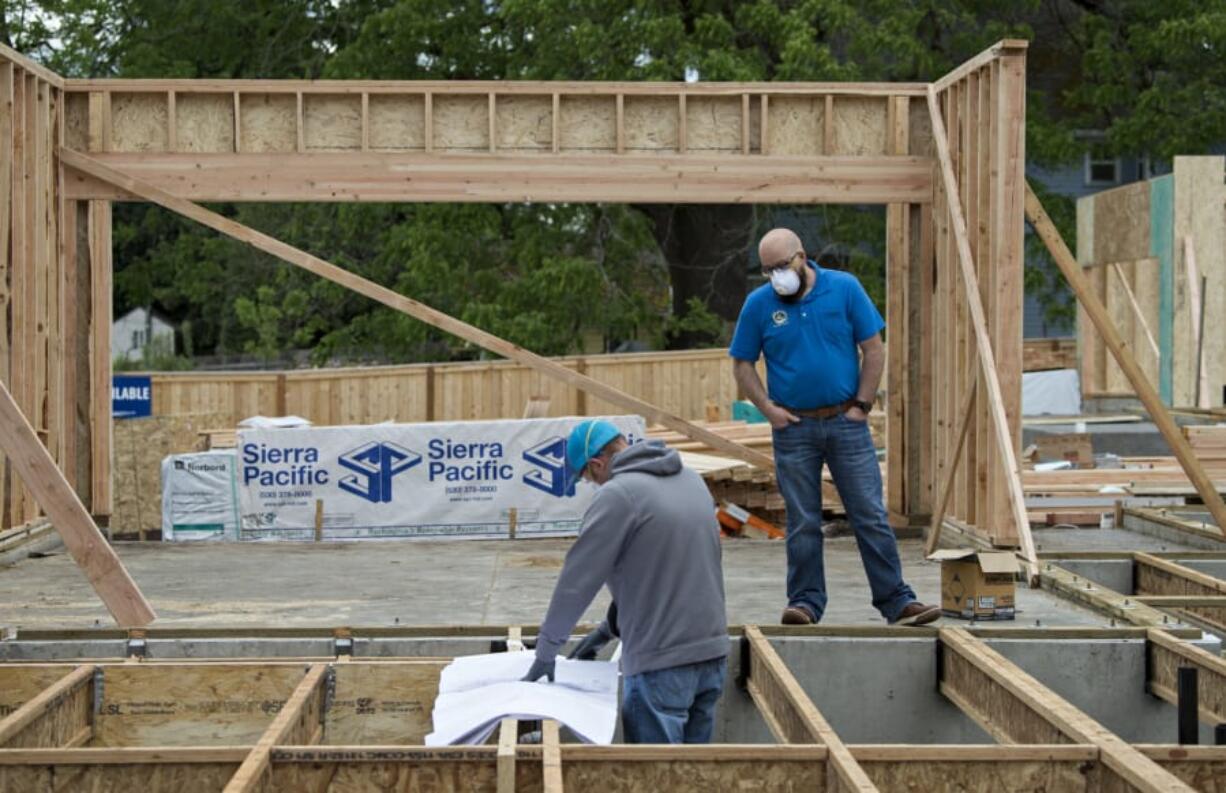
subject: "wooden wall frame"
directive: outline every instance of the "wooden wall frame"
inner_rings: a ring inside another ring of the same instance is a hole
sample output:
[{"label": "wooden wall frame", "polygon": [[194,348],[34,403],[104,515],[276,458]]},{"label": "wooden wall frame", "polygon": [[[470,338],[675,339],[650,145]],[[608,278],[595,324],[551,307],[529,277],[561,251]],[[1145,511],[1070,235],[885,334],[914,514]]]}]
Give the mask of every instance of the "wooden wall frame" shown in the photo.
[{"label": "wooden wall frame", "polygon": [[[878,203],[887,205],[888,315],[890,319],[888,505],[895,522],[924,523],[932,516],[936,484],[951,466],[960,417],[956,413],[973,380],[982,399],[973,402],[947,516],[988,543],[1017,548],[1033,563],[1024,511],[1013,508],[1021,486],[1013,463],[1020,446],[1022,211],[1026,42],[1006,39],[932,84],[737,83],[733,84],[151,80],[54,80],[11,50],[0,51],[0,63],[45,82],[58,135],[39,149],[62,181],[50,217],[81,216],[64,208],[88,207],[89,251],[93,317],[109,316],[110,201],[152,200],[494,351],[756,465],[771,467],[771,458],[713,435],[675,416],[201,208],[197,201],[536,201]],[[95,515],[109,512],[109,426],[104,385],[109,379],[109,325],[93,321],[91,506]],[[974,270],[981,307],[955,285]],[[25,210],[10,214],[15,235],[28,231]],[[36,403],[25,390],[13,390],[26,412]],[[73,356],[47,359],[58,372]],[[968,367],[972,353],[983,357],[979,372]]]}]

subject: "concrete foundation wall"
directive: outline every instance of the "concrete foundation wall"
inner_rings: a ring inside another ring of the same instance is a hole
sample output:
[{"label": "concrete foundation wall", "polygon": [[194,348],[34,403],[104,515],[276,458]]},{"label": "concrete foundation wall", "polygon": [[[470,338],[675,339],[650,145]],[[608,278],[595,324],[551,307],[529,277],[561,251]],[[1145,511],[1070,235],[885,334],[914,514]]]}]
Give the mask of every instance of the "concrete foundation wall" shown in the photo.
[{"label": "concrete foundation wall", "polygon": [[[1146,650],[1144,641],[1132,639],[1063,641],[1016,640],[992,640],[987,642],[991,647],[1129,743],[1177,743],[1177,711],[1175,707],[1145,692]],[[1202,723],[1199,737],[1202,744],[1214,742],[1212,729]],[[1204,648],[1216,653],[1220,651],[1220,643],[1210,642]]]},{"label": "concrete foundation wall", "polygon": [[993,739],[937,690],[936,645],[932,637],[918,637],[912,640],[832,637],[772,638],[772,644],[825,717],[846,743],[906,743],[929,744],[958,743],[993,744]]}]

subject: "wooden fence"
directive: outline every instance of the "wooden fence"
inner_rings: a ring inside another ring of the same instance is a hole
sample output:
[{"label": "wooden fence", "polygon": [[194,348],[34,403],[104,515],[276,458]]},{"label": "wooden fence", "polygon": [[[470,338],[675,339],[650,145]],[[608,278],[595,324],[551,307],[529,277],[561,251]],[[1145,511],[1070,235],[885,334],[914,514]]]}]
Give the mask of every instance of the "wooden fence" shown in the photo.
[{"label": "wooden fence", "polygon": [[[264,372],[152,373],[154,416],[228,414],[232,424],[253,415],[299,415],[319,425],[490,419],[520,417],[530,397],[549,396],[548,416],[593,415],[623,412],[618,408],[510,361],[492,361]],[[637,396],[688,420],[728,420],[737,391],[726,349],[618,354],[558,358],[559,363]],[[1039,368],[1050,367],[1052,340],[1027,341],[1028,358]]]},{"label": "wooden fence", "polygon": [[[530,397],[549,397],[548,416],[610,414],[625,411],[509,360],[272,372],[153,373],[153,414],[167,416],[213,413],[229,414],[233,423],[253,415],[299,415],[319,425],[490,419],[520,417]],[[557,359],[561,364],[653,403],[663,409],[690,420],[727,419],[737,395],[730,360],[725,349],[603,355]]]}]

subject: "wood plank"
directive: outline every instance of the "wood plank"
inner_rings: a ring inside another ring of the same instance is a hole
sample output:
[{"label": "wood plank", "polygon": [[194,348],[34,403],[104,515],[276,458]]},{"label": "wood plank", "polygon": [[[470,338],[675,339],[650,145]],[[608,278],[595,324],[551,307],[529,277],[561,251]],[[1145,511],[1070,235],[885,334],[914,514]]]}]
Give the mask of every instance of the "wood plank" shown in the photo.
[{"label": "wood plank", "polygon": [[[16,275],[16,254],[10,244],[10,232],[18,232],[19,224],[11,223],[17,210],[13,202],[14,156],[16,143],[14,65],[3,61],[0,65],[0,317],[4,318],[0,323],[0,381],[12,386],[10,363],[11,349],[16,340],[10,333],[9,312],[14,303],[10,284]],[[24,524],[13,511],[14,490],[20,485],[7,461],[0,460],[0,528]]]},{"label": "wood plank", "polygon": [[[931,199],[932,177],[930,159],[909,156],[833,157],[685,154],[568,154],[547,160],[540,155],[508,153],[471,155],[451,154],[356,152],[315,152],[300,154],[107,154],[100,161],[180,197],[196,201],[449,201],[453,202],[560,201],[598,202],[681,201],[696,203],[926,203]],[[134,197],[102,180],[72,172],[67,184],[68,198],[130,200]]]},{"label": "wood plank", "polygon": [[[941,690],[982,724],[1001,741],[1021,742],[1092,744],[1098,747],[1103,765],[1114,773],[1123,784],[1140,791],[1193,791],[1188,786],[984,643],[962,628],[941,628],[938,639],[944,646]],[[1035,741],[1030,737],[1036,731],[1047,739]]]},{"label": "wood plank", "polygon": [[858,764],[852,754],[803,689],[758,627],[746,625],[743,636],[750,644],[750,668],[748,676],[755,703],[763,714],[785,731],[783,737],[792,743],[812,743],[824,745],[827,749],[828,788],[835,790],[862,791],[877,791],[876,787]]},{"label": "wood plank", "polygon": [[977,381],[972,379],[963,401],[960,426],[957,438],[940,493],[936,508],[933,513],[924,549],[925,556],[934,552],[938,546],[945,517],[954,484],[955,477],[962,455],[962,451],[974,416],[973,409],[976,403]]},{"label": "wood plank", "polygon": [[107,201],[92,201],[89,207],[89,252],[91,280],[90,376],[91,408],[89,417],[91,445],[91,496],[90,511],[95,515],[110,515],[112,510],[112,489],[111,466],[113,432],[111,412],[111,375],[112,247],[111,243],[112,219],[111,204]]},{"label": "wood plank", "polygon": [[1026,216],[1044,243],[1116,361],[1123,370],[1134,390],[1183,469],[1212,514],[1220,530],[1226,531],[1226,505],[1157,392],[1147,378],[1107,315],[1105,307],[1089,288],[1081,271],[1038,198],[1027,183],[1026,190]]},{"label": "wood plank", "polygon": [[648,421],[662,424],[733,457],[763,468],[773,468],[773,458],[726,439],[639,399],[445,314],[424,304],[369,281],[310,254],[108,167],[85,155],[66,150],[61,154],[69,165],[116,184],[131,192],[293,264],[498,354],[517,361],[542,373],[641,415]]},{"label": "wood plank", "polygon": [[[1162,559],[1147,553],[1135,553],[1133,557],[1134,569],[1135,595],[1214,597],[1226,595],[1226,582],[1220,579],[1169,560]],[[1184,605],[1173,609],[1175,614],[1194,619],[1219,632],[1226,633],[1226,614],[1221,603],[1211,605]]]},{"label": "wood plank", "polygon": [[544,793],[563,793],[563,777],[560,745],[559,726],[558,722],[551,719],[542,721],[542,747],[543,789]]},{"label": "wood plank", "polygon": [[92,712],[92,682],[96,667],[82,664],[11,713],[0,722],[0,747],[7,749],[43,747],[49,748],[66,746],[71,741],[79,741],[81,732],[90,728]]},{"label": "wood plank", "polygon": [[155,613],[97,527],[13,400],[7,388],[0,386],[0,448],[12,463],[59,533],[69,551],[112,616],[121,627],[142,627],[157,618]]},{"label": "wood plank", "polygon": [[497,793],[515,793],[516,785],[516,750],[518,739],[518,721],[509,717],[500,721],[497,758]]},{"label": "wood plank", "polygon": [[1209,724],[1226,723],[1226,660],[1203,649],[1172,637],[1167,631],[1151,627],[1147,634],[1149,653],[1147,691],[1173,704],[1178,703],[1177,688],[1178,668],[1192,666],[1198,670],[1198,707],[1200,721]]},{"label": "wood plank", "polygon": [[322,692],[329,666],[325,664],[312,664],[302,680],[225,787],[224,793],[250,793],[261,789],[265,775],[271,768],[271,752],[274,746],[281,744],[314,744],[323,719]]},{"label": "wood plank", "polygon": [[989,405],[997,449],[1007,475],[1007,491],[1023,555],[1028,562],[1030,583],[1036,586],[1038,575],[1037,559],[1026,512],[1020,469],[1008,418],[1005,413],[1005,402],[982,305],[979,299],[979,289],[967,238],[966,224],[959,205],[956,180],[935,92],[930,89],[928,100],[933,127],[934,138],[950,208],[951,221],[967,304],[976,337],[978,359],[986,386],[985,396]]}]

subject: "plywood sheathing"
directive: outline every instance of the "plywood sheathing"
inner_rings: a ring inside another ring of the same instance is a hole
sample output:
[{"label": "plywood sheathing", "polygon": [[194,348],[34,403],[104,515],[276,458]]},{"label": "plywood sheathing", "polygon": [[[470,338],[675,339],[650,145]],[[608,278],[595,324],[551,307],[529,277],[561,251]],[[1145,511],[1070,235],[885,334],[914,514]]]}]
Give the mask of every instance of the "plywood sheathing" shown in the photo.
[{"label": "plywood sheathing", "polygon": [[187,93],[176,96],[176,124],[178,151],[192,153],[230,153],[235,151],[235,136],[234,105],[231,95],[215,93]]}]

